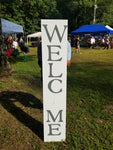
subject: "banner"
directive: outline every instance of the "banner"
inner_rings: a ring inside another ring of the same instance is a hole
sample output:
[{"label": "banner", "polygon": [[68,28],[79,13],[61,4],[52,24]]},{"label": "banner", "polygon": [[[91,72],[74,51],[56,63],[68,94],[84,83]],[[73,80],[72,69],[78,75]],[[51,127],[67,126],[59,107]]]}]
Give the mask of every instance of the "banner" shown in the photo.
[{"label": "banner", "polygon": [[44,19],[46,20],[41,20],[42,41],[42,49],[43,77],[43,99],[44,129],[44,140],[45,142],[56,141],[64,141],[66,137],[66,99],[67,69],[67,40],[68,24],[67,20],[48,20]]}]

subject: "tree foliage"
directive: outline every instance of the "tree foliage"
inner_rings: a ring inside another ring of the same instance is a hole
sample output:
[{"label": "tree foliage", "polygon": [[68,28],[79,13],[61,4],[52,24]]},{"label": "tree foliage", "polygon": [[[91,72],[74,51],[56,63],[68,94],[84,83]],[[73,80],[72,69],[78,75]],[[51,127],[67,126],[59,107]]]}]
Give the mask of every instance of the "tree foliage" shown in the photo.
[{"label": "tree foliage", "polygon": [[[41,19],[68,19],[69,29],[69,33],[72,31],[85,24],[91,24],[93,23],[94,13],[94,8],[96,11],[96,24],[100,24],[109,25],[113,28],[113,0],[9,0],[0,0],[0,18],[8,19],[8,20],[21,25],[24,27],[24,32],[31,33],[41,30],[40,28],[41,24],[40,26]],[[7,58],[6,51],[4,51],[4,50],[1,27],[1,19],[0,22],[0,67],[4,68],[4,64],[6,67],[7,61],[8,63]],[[3,70],[1,69],[0,69],[1,72]]]},{"label": "tree foliage", "polygon": [[[68,19],[69,23],[69,32],[85,24],[92,24],[93,22],[94,14],[94,10],[95,0],[29,0],[9,0],[1,0],[2,6],[2,17],[9,20],[19,24],[23,25],[25,33],[26,32],[31,33],[41,30],[40,27],[40,20],[43,19],[62,19]],[[97,7],[96,12],[96,23],[99,24],[101,24],[100,23],[105,25],[107,24],[113,27],[113,20],[112,22],[113,14],[113,0],[96,0]]]}]

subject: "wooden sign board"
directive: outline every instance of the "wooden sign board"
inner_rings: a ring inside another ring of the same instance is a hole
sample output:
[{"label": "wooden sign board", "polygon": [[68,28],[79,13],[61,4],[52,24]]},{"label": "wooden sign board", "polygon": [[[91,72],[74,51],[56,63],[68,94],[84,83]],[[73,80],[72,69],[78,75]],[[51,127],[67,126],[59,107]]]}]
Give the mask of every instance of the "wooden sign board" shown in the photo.
[{"label": "wooden sign board", "polygon": [[46,19],[48,20],[41,20],[42,41],[42,50],[43,70],[43,102],[44,108],[43,106],[44,116],[44,140],[45,142],[56,141],[64,141],[66,137],[66,99],[67,71],[67,39],[68,25],[68,21],[66,20],[50,20]]}]

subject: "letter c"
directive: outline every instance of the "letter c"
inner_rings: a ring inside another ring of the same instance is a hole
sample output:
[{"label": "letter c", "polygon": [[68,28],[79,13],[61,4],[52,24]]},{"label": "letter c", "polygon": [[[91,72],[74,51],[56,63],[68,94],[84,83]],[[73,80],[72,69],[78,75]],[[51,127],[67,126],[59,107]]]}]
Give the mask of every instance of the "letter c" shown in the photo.
[{"label": "letter c", "polygon": [[61,89],[58,91],[54,91],[52,88],[52,84],[55,80],[60,82],[61,84],[62,82],[63,81],[58,79],[55,79],[51,80],[48,84],[48,89],[53,93],[58,93],[62,92],[62,89]]}]

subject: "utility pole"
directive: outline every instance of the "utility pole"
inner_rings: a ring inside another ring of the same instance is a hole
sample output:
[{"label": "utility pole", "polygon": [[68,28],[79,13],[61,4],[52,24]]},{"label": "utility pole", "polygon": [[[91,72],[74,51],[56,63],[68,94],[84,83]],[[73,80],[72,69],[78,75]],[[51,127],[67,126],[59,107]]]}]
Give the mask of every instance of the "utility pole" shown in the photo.
[{"label": "utility pole", "polygon": [[94,11],[93,24],[95,24],[96,16],[96,9],[98,8],[96,2],[98,1],[96,0],[95,0]]}]

